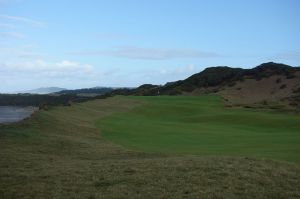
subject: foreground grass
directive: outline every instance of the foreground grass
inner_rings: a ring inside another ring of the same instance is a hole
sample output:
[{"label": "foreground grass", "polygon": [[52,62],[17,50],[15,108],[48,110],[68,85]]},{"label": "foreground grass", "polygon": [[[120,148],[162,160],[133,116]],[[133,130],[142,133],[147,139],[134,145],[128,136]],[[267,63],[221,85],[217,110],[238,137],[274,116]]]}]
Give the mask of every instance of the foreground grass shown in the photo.
[{"label": "foreground grass", "polygon": [[0,126],[0,198],[99,198],[300,198],[300,192],[298,188],[300,184],[300,168],[298,164],[276,161],[244,157],[196,156],[184,156],[166,155],[133,151],[114,144],[104,139],[95,124],[100,119],[119,112],[132,110],[143,102],[125,98],[110,98],[110,99],[94,101],[80,104],[69,107],[60,107],[47,111],[38,112],[33,118],[20,124],[11,126]]},{"label": "foreground grass", "polygon": [[300,115],[298,114],[273,112],[275,111],[224,108],[222,104],[221,100],[218,96],[208,95],[199,97],[171,96],[149,97],[133,97],[132,99],[144,100],[144,104],[130,111],[108,117],[99,121],[99,125],[103,132],[104,136],[113,141],[121,144],[125,146],[140,150],[173,153],[205,154],[216,155],[230,155],[247,156],[280,159],[297,162],[300,162]]}]

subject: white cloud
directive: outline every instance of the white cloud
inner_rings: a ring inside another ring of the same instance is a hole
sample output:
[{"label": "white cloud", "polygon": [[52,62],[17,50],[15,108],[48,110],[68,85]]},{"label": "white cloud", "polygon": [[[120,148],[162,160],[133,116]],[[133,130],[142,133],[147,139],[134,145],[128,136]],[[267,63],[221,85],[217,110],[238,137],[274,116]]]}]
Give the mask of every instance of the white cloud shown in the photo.
[{"label": "white cloud", "polygon": [[13,38],[17,39],[21,39],[25,38],[25,35],[21,33],[17,32],[0,32],[0,37]]},{"label": "white cloud", "polygon": [[110,33],[106,33],[108,34],[96,34],[96,38],[100,40],[120,40],[126,39],[130,38],[126,35],[120,34]]},{"label": "white cloud", "polygon": [[191,64],[187,65],[183,67],[179,67],[170,69],[171,68],[167,69],[161,69],[159,73],[162,75],[176,75],[189,74],[193,73],[197,71],[197,68],[195,64]]},{"label": "white cloud", "polygon": [[18,90],[24,90],[44,86],[57,86],[71,88],[91,87],[98,85],[99,78],[103,78],[102,72],[100,69],[88,64],[67,59],[55,60],[49,60],[49,55],[37,51],[39,47],[33,44],[29,44],[21,46],[8,46],[0,47],[0,79],[2,83],[0,85],[0,92],[12,92]]},{"label": "white cloud", "polygon": [[42,59],[36,59],[38,60],[28,61],[14,61],[16,62],[8,61],[0,63],[0,71],[2,74],[11,75],[28,76],[33,75],[37,76],[56,77],[82,76],[90,75],[93,74],[94,70],[93,66],[87,64],[83,64],[76,62],[65,60],[58,62],[48,62]]},{"label": "white cloud", "polygon": [[11,3],[17,3],[23,1],[21,0],[0,0],[0,4]]},{"label": "white cloud", "polygon": [[273,57],[276,59],[292,60],[299,61],[300,59],[300,52],[296,51],[288,51],[290,52],[280,53],[279,53],[275,56]]},{"label": "white cloud", "polygon": [[34,20],[24,17],[19,16],[5,15],[0,15],[1,20],[2,19],[18,22],[23,23],[36,27],[46,27],[46,24],[45,23],[40,21]]},{"label": "white cloud", "polygon": [[63,60],[55,62],[50,62],[44,59],[38,59],[27,61],[23,59],[11,60],[9,60],[0,62],[0,79],[2,83],[0,85],[0,92],[12,92],[20,90],[26,90],[41,87],[57,86],[71,89],[100,86],[111,86],[119,80],[119,71],[113,68],[106,69],[92,66],[93,65],[76,62],[69,60]]},{"label": "white cloud", "polygon": [[216,53],[204,52],[194,49],[174,49],[152,48],[143,48],[131,46],[122,46],[114,50],[101,51],[97,51],[75,52],[70,54],[79,55],[84,55],[105,56],[109,56],[122,57],[134,59],[138,59],[159,60],[164,60],[178,58],[209,58],[218,56]]},{"label": "white cloud", "polygon": [[4,60],[8,60],[10,58],[14,60],[18,59],[19,58],[36,58],[41,56],[41,53],[35,52],[35,46],[31,45],[25,45],[27,46],[11,47],[4,47],[0,48],[0,59]]},{"label": "white cloud", "polygon": [[133,74],[135,79],[134,82],[138,82],[139,85],[147,83],[156,84],[162,84],[162,85],[168,82],[171,82],[185,79],[190,76],[202,70],[204,68],[199,67],[194,64],[188,64],[188,65],[177,67],[176,66],[170,67],[172,66],[165,67],[158,69],[154,69],[142,70]]},{"label": "white cloud", "polygon": [[0,23],[0,28],[9,28],[9,29],[17,27],[15,25],[7,23]]}]

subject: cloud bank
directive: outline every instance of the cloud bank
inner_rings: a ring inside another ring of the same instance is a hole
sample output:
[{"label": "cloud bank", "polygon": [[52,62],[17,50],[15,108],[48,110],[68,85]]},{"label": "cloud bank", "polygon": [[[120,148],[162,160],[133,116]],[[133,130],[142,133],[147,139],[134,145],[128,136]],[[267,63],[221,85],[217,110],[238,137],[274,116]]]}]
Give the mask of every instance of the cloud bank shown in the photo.
[{"label": "cloud bank", "polygon": [[21,39],[25,38],[25,35],[21,33],[17,32],[0,32],[0,37],[13,38],[17,39]]},{"label": "cloud bank", "polygon": [[192,49],[175,49],[153,48],[144,48],[132,46],[121,46],[114,50],[100,51],[94,51],[74,52],[70,54],[76,55],[80,55],[101,56],[110,56],[127,58],[134,59],[158,60],[163,60],[179,58],[206,58],[217,57],[218,55],[219,54],[208,52],[203,52],[198,50]]},{"label": "cloud bank", "polygon": [[290,52],[279,53],[275,56],[274,57],[275,59],[279,59],[290,60],[300,61],[300,52],[296,51],[288,51]]},{"label": "cloud bank", "polygon": [[39,28],[46,27],[46,24],[43,22],[35,20],[33,20],[29,18],[19,16],[5,15],[0,15],[0,19],[1,19],[17,22],[22,23],[36,27],[41,27]]},{"label": "cloud bank", "polygon": [[0,73],[8,75],[16,75],[28,77],[32,76],[47,77],[55,77],[53,78],[62,77],[81,77],[93,74],[94,70],[93,66],[87,64],[83,64],[76,62],[65,60],[58,62],[48,62],[42,59],[37,59],[37,60],[21,62],[22,61],[8,62],[9,61],[0,63]]},{"label": "cloud bank", "polygon": [[7,23],[0,23],[0,28],[4,28],[11,29],[17,27],[15,25]]}]

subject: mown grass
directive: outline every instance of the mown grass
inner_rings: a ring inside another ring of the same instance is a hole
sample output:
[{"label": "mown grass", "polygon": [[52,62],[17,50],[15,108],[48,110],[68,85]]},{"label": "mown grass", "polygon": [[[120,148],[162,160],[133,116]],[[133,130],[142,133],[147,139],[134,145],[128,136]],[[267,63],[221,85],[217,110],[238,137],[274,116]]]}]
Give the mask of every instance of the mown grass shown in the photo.
[{"label": "mown grass", "polygon": [[222,155],[231,155],[248,156],[281,159],[300,163],[300,115],[291,113],[283,113],[265,110],[260,110],[224,108],[220,98],[214,95],[198,96],[199,97],[183,96],[135,97],[130,97],[133,99],[144,101],[144,104],[128,112],[122,113],[108,117],[99,121],[99,125],[105,137],[115,142],[134,149],[156,152],[179,153],[199,154]]},{"label": "mown grass", "polygon": [[156,153],[140,152],[124,148],[103,138],[101,129],[96,126],[96,122],[109,116],[133,110],[139,106],[143,107],[145,102],[132,98],[110,98],[105,100],[98,100],[74,105],[70,107],[59,107],[46,111],[40,111],[32,118],[16,125],[0,126],[0,198],[45,198],[49,199],[74,198],[300,198],[300,192],[298,188],[300,184],[300,168],[299,164],[273,160],[244,157],[184,155],[171,155]]}]

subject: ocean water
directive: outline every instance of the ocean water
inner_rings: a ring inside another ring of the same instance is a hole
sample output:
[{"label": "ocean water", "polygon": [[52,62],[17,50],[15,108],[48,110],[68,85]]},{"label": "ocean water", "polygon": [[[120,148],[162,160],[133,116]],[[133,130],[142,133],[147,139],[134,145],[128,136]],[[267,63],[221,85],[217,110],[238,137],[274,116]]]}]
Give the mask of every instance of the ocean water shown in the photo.
[{"label": "ocean water", "polygon": [[0,106],[0,124],[3,123],[11,123],[20,121],[30,116],[37,108],[33,107],[28,107],[10,106]]}]

